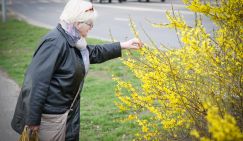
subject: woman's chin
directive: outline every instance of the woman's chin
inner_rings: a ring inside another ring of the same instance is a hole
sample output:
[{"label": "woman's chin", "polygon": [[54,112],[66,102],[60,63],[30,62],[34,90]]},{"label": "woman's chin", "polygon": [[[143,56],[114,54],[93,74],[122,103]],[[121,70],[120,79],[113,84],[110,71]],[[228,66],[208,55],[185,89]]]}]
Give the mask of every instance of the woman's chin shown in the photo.
[{"label": "woman's chin", "polygon": [[86,35],[82,35],[83,38],[86,38],[87,37],[87,33]]}]

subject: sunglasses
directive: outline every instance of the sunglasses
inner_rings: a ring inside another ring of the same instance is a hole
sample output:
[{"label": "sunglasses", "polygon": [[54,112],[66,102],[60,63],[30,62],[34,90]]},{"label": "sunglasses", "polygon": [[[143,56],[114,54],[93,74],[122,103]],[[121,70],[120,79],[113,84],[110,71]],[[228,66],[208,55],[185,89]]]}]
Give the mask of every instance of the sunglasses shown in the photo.
[{"label": "sunglasses", "polygon": [[91,27],[89,28],[93,28],[93,23],[81,22],[79,22],[85,24],[89,26]]},{"label": "sunglasses", "polygon": [[93,28],[93,23],[84,23],[89,26],[91,27],[89,28]]},{"label": "sunglasses", "polygon": [[90,9],[85,10],[85,12],[89,12],[94,11],[93,5]]}]

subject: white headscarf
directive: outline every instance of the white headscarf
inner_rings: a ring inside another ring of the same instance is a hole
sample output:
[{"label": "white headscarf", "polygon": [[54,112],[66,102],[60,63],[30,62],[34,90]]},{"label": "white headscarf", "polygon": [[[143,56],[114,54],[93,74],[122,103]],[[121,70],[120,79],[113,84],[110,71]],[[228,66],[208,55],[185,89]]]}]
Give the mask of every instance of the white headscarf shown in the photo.
[{"label": "white headscarf", "polygon": [[74,39],[76,43],[76,47],[80,49],[85,47],[87,44],[85,38],[80,37],[79,34],[74,25],[75,22],[86,22],[91,20],[93,23],[97,15],[96,11],[95,11],[91,2],[89,2],[81,0],[69,0],[65,6],[63,11],[60,17],[60,23],[65,31],[74,38]]},{"label": "white headscarf", "polygon": [[67,23],[72,24],[76,22],[85,22],[89,20],[93,21],[93,23],[95,19],[97,15],[97,14],[91,2],[89,2],[81,0],[69,0],[65,6],[63,11],[60,17],[61,22],[62,21],[65,21]]}]

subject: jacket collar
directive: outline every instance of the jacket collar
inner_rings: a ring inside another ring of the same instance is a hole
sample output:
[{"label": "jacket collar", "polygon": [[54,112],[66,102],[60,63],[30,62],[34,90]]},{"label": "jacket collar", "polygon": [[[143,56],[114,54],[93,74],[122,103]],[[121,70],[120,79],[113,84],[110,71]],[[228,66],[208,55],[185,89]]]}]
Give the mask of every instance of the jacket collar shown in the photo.
[{"label": "jacket collar", "polygon": [[60,23],[59,23],[56,28],[57,28],[59,32],[62,32],[60,33],[64,36],[71,47],[75,47],[75,42],[73,38],[65,32],[65,31],[62,27]]}]

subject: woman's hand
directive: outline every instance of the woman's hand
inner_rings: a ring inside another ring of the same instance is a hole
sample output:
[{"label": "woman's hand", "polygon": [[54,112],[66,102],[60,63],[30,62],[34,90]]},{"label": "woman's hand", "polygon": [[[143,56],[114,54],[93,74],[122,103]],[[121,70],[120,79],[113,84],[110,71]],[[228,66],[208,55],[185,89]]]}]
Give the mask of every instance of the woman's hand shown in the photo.
[{"label": "woman's hand", "polygon": [[121,42],[120,44],[122,49],[140,49],[143,45],[143,44],[139,39],[135,38],[132,39],[124,42]]},{"label": "woman's hand", "polygon": [[27,125],[27,126],[32,133],[35,132],[37,132],[39,129],[39,125]]}]

